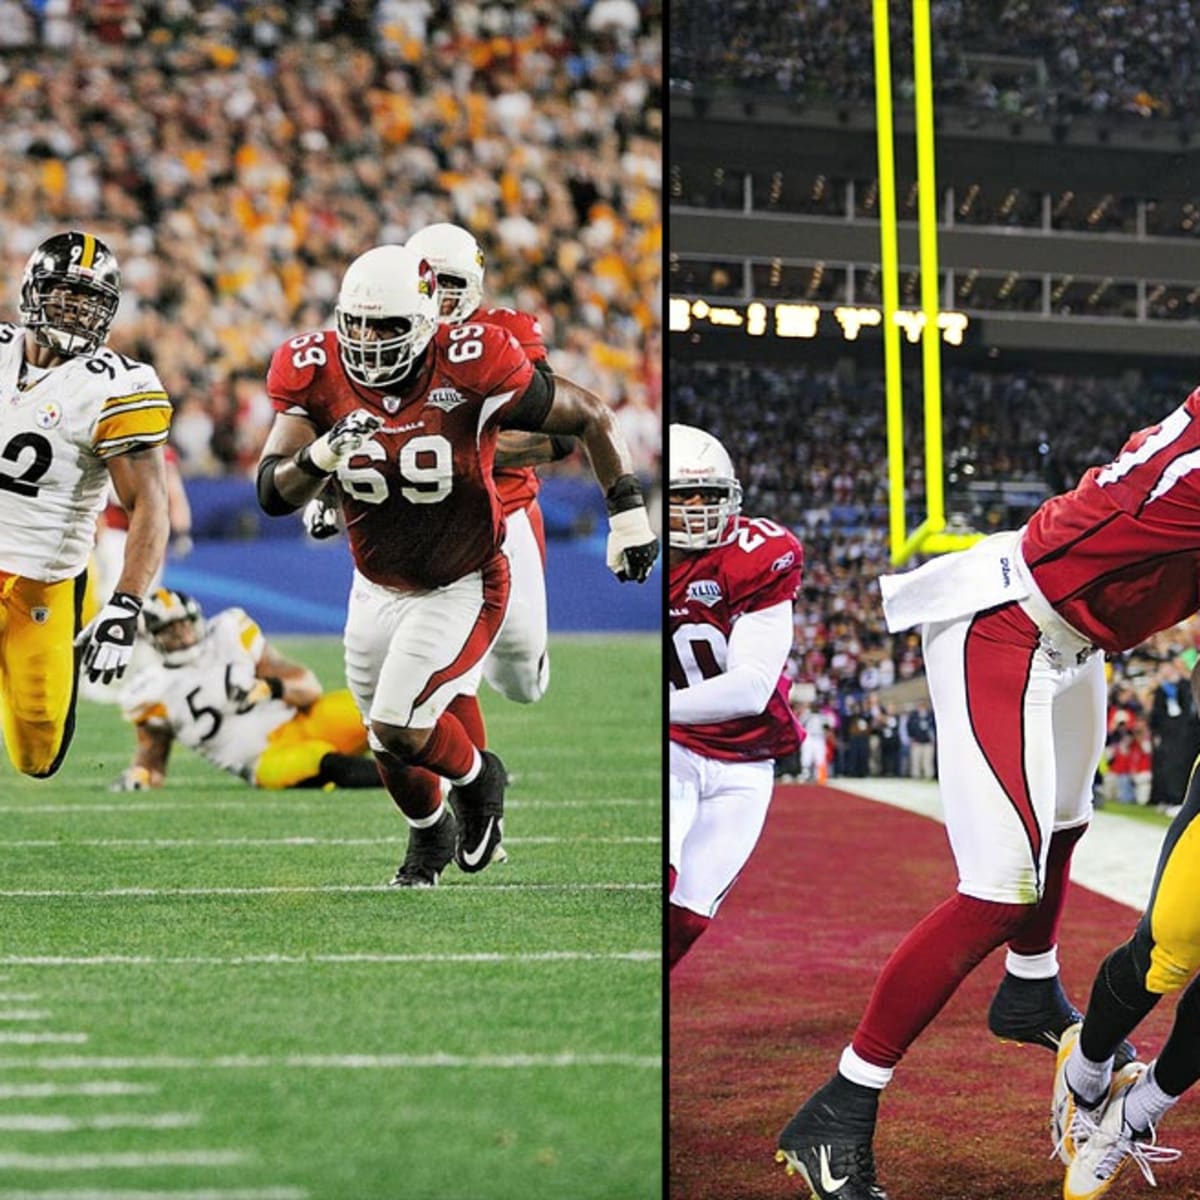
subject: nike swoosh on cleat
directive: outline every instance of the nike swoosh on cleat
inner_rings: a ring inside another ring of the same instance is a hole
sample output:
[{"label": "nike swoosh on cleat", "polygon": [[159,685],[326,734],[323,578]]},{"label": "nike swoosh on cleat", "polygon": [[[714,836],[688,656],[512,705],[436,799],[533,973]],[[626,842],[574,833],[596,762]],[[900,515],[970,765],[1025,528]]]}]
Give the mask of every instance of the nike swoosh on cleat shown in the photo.
[{"label": "nike swoosh on cleat", "polygon": [[488,846],[495,817],[490,817],[479,845],[471,852],[463,849],[463,860],[469,866],[474,866],[479,863]]},{"label": "nike swoosh on cleat", "polygon": [[819,1149],[819,1165],[820,1185],[826,1192],[837,1193],[848,1181],[848,1176],[835,1179],[831,1171],[829,1158],[830,1146],[822,1145]]}]

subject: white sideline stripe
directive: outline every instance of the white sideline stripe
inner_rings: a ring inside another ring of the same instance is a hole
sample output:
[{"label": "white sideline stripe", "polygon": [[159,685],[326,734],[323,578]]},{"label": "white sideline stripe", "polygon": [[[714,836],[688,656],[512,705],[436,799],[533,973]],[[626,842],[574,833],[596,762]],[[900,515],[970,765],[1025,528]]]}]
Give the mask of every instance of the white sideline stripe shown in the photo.
[{"label": "white sideline stripe", "polygon": [[52,1014],[48,1011],[22,1010],[0,1010],[0,1021],[38,1021],[48,1019]]},{"label": "white sideline stripe", "polygon": [[422,954],[257,955],[223,957],[209,956],[172,956],[166,957],[111,955],[76,957],[55,956],[39,957],[6,956],[3,960],[6,965],[50,967],[55,966],[172,965],[190,966],[201,965],[328,965],[434,963],[551,963],[581,961],[625,961],[643,963],[660,963],[661,950],[636,950],[624,952],[597,952],[551,951],[536,953],[498,953],[486,952],[447,954],[428,953]]},{"label": "white sideline stripe", "polygon": [[[363,846],[407,844],[406,835],[363,838],[326,838],[310,836],[294,836],[275,838],[116,838],[82,839],[65,842],[60,839],[39,839],[0,841],[0,849],[96,847],[191,847],[220,846],[229,847],[262,846],[316,847],[323,846]],[[606,836],[596,837],[583,835],[578,837],[544,836],[505,838],[505,845],[558,845],[569,844],[584,845],[661,844],[661,836]]]},{"label": "white sideline stripe", "polygon": [[286,1187],[270,1187],[259,1189],[212,1189],[177,1191],[114,1190],[104,1189],[36,1191],[0,1191],[0,1200],[307,1200],[309,1193],[301,1189]]},{"label": "white sideline stripe", "polygon": [[442,1069],[504,1069],[598,1067],[621,1067],[662,1069],[661,1055],[597,1054],[584,1055],[564,1053],[553,1055],[530,1055],[526,1054],[465,1056],[444,1054],[424,1055],[291,1055],[283,1057],[237,1055],[202,1058],[156,1056],[139,1058],[69,1057],[30,1059],[0,1059],[0,1069],[79,1070],[244,1070],[317,1069],[384,1070],[427,1068]]},{"label": "white sideline stripe", "polygon": [[73,1084],[37,1083],[0,1085],[0,1099],[50,1098],[73,1095],[100,1096],[147,1094],[159,1092],[159,1085],[113,1081],[92,1081]]},{"label": "white sideline stripe", "polygon": [[270,1187],[258,1189],[212,1189],[177,1191],[114,1190],[104,1189],[36,1191],[0,1191],[0,1200],[307,1200],[309,1193],[301,1189],[286,1187]]},{"label": "white sideline stripe", "polygon": [[[331,885],[288,885],[248,887],[176,888],[114,888],[95,891],[64,889],[0,889],[0,898],[85,898],[199,896],[235,896],[322,893],[396,893],[388,884],[354,885]],[[603,883],[569,883],[559,884],[541,883],[481,885],[457,884],[439,891],[444,895],[454,891],[623,891],[662,890],[662,883]],[[6,964],[13,960],[3,959]]]},{"label": "white sideline stripe", "polygon": [[200,1116],[195,1113],[168,1112],[159,1114],[99,1114],[77,1118],[64,1115],[24,1114],[0,1115],[0,1132],[64,1133],[92,1130],[108,1130],[121,1128],[174,1129],[194,1126],[200,1123]]},{"label": "white sideline stripe", "polygon": [[[115,813],[157,811],[194,810],[205,808],[260,810],[270,808],[285,808],[291,811],[331,811],[335,802],[326,803],[272,800],[255,796],[246,800],[225,800],[157,801],[118,803],[84,803],[0,805],[0,813]],[[519,808],[554,809],[645,806],[652,802],[649,797],[601,797],[585,800],[551,800],[541,801],[505,798],[506,810]],[[549,778],[558,778],[553,772],[540,773]]]},{"label": "white sideline stripe", "polygon": [[28,1045],[48,1043],[63,1043],[78,1044],[87,1042],[89,1036],[85,1033],[38,1033],[18,1031],[0,1031],[0,1044],[11,1044]]},{"label": "white sideline stripe", "polygon": [[110,1153],[67,1155],[44,1155],[0,1152],[0,1169],[31,1171],[69,1171],[125,1168],[132,1169],[181,1166],[216,1167],[239,1165],[248,1161],[249,1155],[239,1151],[213,1150],[167,1151],[147,1153]]}]

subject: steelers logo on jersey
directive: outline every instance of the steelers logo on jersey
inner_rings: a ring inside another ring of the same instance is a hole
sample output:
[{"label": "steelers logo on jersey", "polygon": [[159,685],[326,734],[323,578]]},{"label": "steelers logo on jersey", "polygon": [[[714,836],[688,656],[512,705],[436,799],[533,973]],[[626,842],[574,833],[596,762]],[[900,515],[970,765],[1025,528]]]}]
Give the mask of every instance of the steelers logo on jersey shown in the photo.
[{"label": "steelers logo on jersey", "polygon": [[62,410],[57,403],[50,401],[40,406],[35,412],[35,422],[42,430],[48,430],[57,426],[62,418]]}]

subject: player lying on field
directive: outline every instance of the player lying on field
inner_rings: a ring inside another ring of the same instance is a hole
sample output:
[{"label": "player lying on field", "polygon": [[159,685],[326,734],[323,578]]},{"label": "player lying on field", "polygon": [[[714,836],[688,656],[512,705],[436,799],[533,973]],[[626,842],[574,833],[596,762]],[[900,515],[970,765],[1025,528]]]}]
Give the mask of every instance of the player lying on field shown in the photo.
[{"label": "player lying on field", "polygon": [[171,747],[177,739],[215,765],[261,788],[382,786],[374,762],[365,756],[368,737],[350,693],[344,689],[325,694],[313,671],[282,656],[267,642],[257,624],[240,608],[225,609],[206,622],[197,600],[183,593],[161,588],[148,596],[143,611],[146,634],[159,660],[132,678],[123,699],[124,716],[136,725],[137,745],[133,763],[115,782],[114,791],[140,790],[163,785]]}]

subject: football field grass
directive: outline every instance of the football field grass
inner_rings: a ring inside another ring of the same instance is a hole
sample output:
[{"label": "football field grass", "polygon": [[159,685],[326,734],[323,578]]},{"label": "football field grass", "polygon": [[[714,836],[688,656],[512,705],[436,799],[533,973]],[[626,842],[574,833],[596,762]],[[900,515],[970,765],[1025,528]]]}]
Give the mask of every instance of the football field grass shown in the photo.
[{"label": "football field grass", "polygon": [[[132,732],[114,708],[81,701],[76,739],[63,769],[52,781],[28,781],[0,764],[0,1200],[10,1197],[202,1196],[220,1200],[647,1200],[662,1191],[661,696],[658,637],[555,638],[550,692],[537,707],[519,707],[481,689],[491,742],[511,772],[505,823],[509,862],[468,877],[451,866],[435,890],[389,890],[385,885],[403,854],[406,827],[383,790],[258,792],[176,747],[164,790],[117,795],[106,790],[132,754]],[[313,667],[328,688],[342,683],[339,640],[280,638],[274,644]]]}]

